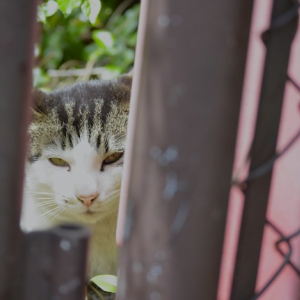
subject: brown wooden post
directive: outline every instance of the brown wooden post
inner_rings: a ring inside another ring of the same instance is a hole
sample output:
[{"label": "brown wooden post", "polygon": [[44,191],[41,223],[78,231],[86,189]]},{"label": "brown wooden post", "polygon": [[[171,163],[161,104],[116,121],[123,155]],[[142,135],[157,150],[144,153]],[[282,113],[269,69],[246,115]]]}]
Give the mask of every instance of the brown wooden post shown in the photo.
[{"label": "brown wooden post", "polygon": [[24,166],[27,139],[26,134],[28,125],[32,87],[31,77],[35,30],[37,0],[17,0],[13,1],[1,0],[0,5],[0,139],[1,143],[0,150],[0,300],[29,300],[52,299],[79,300],[84,299],[86,274],[86,260],[89,234],[88,230],[80,226],[72,225],[64,225],[47,231],[35,232],[26,235],[21,234],[19,223],[23,188]]},{"label": "brown wooden post", "polygon": [[26,141],[26,132],[29,113],[29,102],[31,91],[31,86],[32,63],[34,39],[34,29],[36,21],[36,8],[37,4],[35,0],[1,0],[0,3],[0,144],[0,255],[0,299],[10,300],[10,292],[14,280],[13,276],[16,259],[16,253],[20,246],[20,239],[19,220],[21,204],[23,177],[24,161]]},{"label": "brown wooden post", "polygon": [[227,208],[236,137],[253,0],[204,1],[194,0],[144,0],[142,4],[142,15],[139,28],[145,28],[143,45],[139,45],[134,73],[132,113],[129,128],[135,125],[128,137],[133,137],[133,143],[127,158],[127,175],[130,180],[129,185],[124,181],[123,191],[128,200],[122,252],[118,299],[123,300],[201,299],[212,300],[216,298]]},{"label": "brown wooden post", "polygon": [[17,279],[17,283],[15,279],[14,300],[51,300],[55,299],[66,300],[83,300],[85,295],[86,279],[86,260],[87,254],[89,233],[88,229],[82,227],[74,224],[56,226],[55,228],[45,231],[32,232],[26,235],[25,242],[21,256],[19,259],[19,270]]}]

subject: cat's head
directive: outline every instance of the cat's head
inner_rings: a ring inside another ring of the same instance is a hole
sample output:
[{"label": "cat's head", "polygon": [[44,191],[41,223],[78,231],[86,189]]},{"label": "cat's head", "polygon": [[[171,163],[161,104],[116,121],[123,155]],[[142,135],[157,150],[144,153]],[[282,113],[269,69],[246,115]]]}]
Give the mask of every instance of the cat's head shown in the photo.
[{"label": "cat's head", "polygon": [[131,77],[125,75],[115,80],[105,81],[92,81],[78,84],[47,94],[37,90],[34,94],[34,107],[33,118],[29,128],[29,146],[26,179],[27,187],[45,217],[54,218],[64,221],[77,221],[87,223],[95,223],[103,217],[117,210],[122,174],[131,84]]}]

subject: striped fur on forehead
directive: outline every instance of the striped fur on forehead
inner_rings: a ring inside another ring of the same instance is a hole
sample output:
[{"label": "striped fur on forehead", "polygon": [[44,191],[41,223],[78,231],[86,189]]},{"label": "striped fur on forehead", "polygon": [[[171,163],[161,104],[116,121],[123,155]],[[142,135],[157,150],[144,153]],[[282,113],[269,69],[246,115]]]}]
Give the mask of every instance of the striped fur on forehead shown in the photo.
[{"label": "striped fur on forehead", "polygon": [[107,81],[94,81],[79,83],[69,87],[46,94],[39,91],[35,93],[35,106],[33,119],[29,128],[30,143],[29,144],[29,157],[31,161],[38,159],[44,149],[50,146],[52,147],[71,148],[77,143],[84,132],[88,133],[90,143],[99,151],[104,148],[107,151],[119,151],[124,150],[130,96],[131,82],[131,77],[122,75],[119,79]]}]

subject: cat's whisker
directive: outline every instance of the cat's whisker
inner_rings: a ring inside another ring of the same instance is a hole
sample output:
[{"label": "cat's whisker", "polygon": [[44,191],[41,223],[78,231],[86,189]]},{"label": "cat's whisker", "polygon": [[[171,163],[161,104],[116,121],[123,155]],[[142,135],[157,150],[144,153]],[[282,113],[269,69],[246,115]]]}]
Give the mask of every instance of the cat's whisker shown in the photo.
[{"label": "cat's whisker", "polygon": [[45,194],[54,195],[54,193],[53,192],[49,192],[37,191],[28,191],[25,193],[36,194]]},{"label": "cat's whisker", "polygon": [[27,193],[36,194],[50,194],[51,195],[55,193],[51,192],[43,192],[39,191],[35,192],[32,191]]},{"label": "cat's whisker", "polygon": [[63,213],[64,212],[67,210],[63,207],[59,207],[58,205],[59,210],[56,210],[52,212],[52,213],[47,216],[48,219],[53,220]]},{"label": "cat's whisker", "polygon": [[37,199],[43,199],[47,200],[50,199],[54,199],[55,198],[54,194],[53,196],[43,195],[34,195],[34,198]]},{"label": "cat's whisker", "polygon": [[47,219],[52,221],[53,220],[57,218],[58,215],[59,217],[60,211],[56,211],[54,212],[53,212],[47,216]]},{"label": "cat's whisker", "polygon": [[43,207],[50,207],[56,204],[54,203],[56,202],[50,201],[52,202],[42,203],[37,204],[34,206],[38,208]]},{"label": "cat's whisker", "polygon": [[112,195],[120,193],[120,189],[116,190],[115,190],[110,193],[106,195],[105,195],[104,199],[105,199],[112,196]]},{"label": "cat's whisker", "polygon": [[59,210],[60,208],[61,207],[57,206],[51,209],[46,211],[47,212],[42,213],[40,217],[41,217],[41,220],[43,220],[47,219],[49,215],[51,215],[55,212]]},{"label": "cat's whisker", "polygon": [[49,215],[41,217],[40,218],[40,222],[42,222],[46,221],[48,223],[49,220],[52,220],[51,215],[53,214],[49,214]]},{"label": "cat's whisker", "polygon": [[116,208],[117,210],[118,202],[114,201],[108,201],[104,203],[104,206],[103,203],[99,203],[101,204],[97,207],[96,205],[95,208],[97,208],[102,212],[106,212],[113,211],[115,210],[111,208],[117,207]]},{"label": "cat's whisker", "polygon": [[45,216],[49,214],[53,211],[57,210],[60,208],[57,206],[53,207],[52,209],[48,210],[43,213],[42,212],[42,216]]},{"label": "cat's whisker", "polygon": [[56,211],[56,212],[51,215],[53,216],[49,216],[47,217],[51,219],[52,220],[53,220],[58,217],[58,216],[62,214],[63,211],[59,210],[60,211]]},{"label": "cat's whisker", "polygon": [[120,193],[120,191],[116,191],[114,192],[113,192],[107,195],[103,198],[102,197],[102,202],[107,203],[115,196],[119,195]]},{"label": "cat's whisker", "polygon": [[36,202],[37,204],[43,202],[52,202],[53,201],[54,203],[55,199],[51,197],[52,198],[39,198],[35,199],[38,200]]},{"label": "cat's whisker", "polygon": [[37,199],[40,200],[34,205],[46,204],[51,203],[55,204],[53,203],[57,203],[53,200],[55,199],[43,200],[45,199]]},{"label": "cat's whisker", "polygon": [[36,205],[38,205],[42,203],[55,203],[55,200],[52,198],[46,199],[40,198],[38,199],[37,200]]},{"label": "cat's whisker", "polygon": [[117,193],[112,193],[108,195],[107,195],[102,199],[105,199],[103,200],[108,199],[120,194],[121,193],[115,192]]}]

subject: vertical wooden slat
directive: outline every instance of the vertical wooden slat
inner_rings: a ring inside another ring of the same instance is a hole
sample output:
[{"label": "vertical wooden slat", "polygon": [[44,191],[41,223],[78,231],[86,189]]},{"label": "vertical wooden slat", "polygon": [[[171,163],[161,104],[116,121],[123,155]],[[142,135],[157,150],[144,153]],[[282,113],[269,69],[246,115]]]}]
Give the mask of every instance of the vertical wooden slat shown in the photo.
[{"label": "vertical wooden slat", "polygon": [[[288,0],[275,0],[273,4],[271,27],[272,29],[264,35],[267,48],[267,52],[263,77],[255,134],[251,151],[251,155],[250,176],[255,174],[252,172],[267,162],[275,155],[280,118],[283,98],[287,76],[287,71],[290,53],[291,44],[297,29],[296,3]],[[271,171],[256,178],[249,180],[245,196],[245,202],[239,241],[231,298],[233,300],[239,300],[250,299],[254,296],[262,238],[265,222],[265,218],[267,207],[272,174],[272,169]],[[287,11],[294,12],[294,14],[286,14],[284,18],[279,18]],[[291,20],[287,24],[283,25],[290,16],[292,16]]]},{"label": "vertical wooden slat", "polygon": [[148,6],[146,18],[140,21],[140,26],[146,22],[145,41],[143,47],[138,48],[137,71],[133,75],[138,77],[139,84],[133,84],[134,108],[135,125],[130,165],[127,212],[122,253],[118,299],[149,300],[173,299],[199,299],[212,300],[216,298],[224,232],[241,96],[253,0],[207,1],[153,0],[144,1],[143,5]]},{"label": "vertical wooden slat", "polygon": [[0,299],[10,299],[10,294],[11,286],[14,282],[13,274],[16,258],[16,251],[18,251],[20,238],[19,221],[22,192],[24,162],[26,139],[26,131],[29,112],[29,102],[31,90],[31,80],[33,49],[34,29],[36,21],[36,8],[37,4],[35,0],[1,0],[0,3],[0,139],[1,143],[0,150]]},{"label": "vertical wooden slat", "polygon": [[86,278],[86,262],[89,233],[88,229],[72,224],[62,225],[46,231],[32,232],[26,235],[26,238],[20,260],[19,269],[19,277],[15,278],[14,300],[50,300],[54,299],[67,300],[82,300],[85,298]]}]

